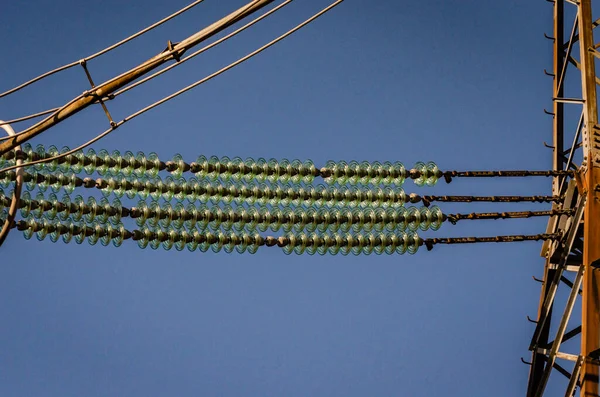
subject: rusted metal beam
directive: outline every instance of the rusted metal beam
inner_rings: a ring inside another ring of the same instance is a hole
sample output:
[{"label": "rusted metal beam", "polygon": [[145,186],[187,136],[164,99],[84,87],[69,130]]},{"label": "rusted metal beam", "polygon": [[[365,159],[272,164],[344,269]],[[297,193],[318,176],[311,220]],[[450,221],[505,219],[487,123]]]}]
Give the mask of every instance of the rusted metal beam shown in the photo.
[{"label": "rusted metal beam", "polygon": [[273,2],[275,0],[253,0],[244,6],[180,42],[176,44],[169,42],[167,49],[138,66],[107,82],[91,89],[82,95],[72,100],[60,110],[11,139],[0,142],[0,156],[18,145],[36,136],[86,108],[102,98],[107,97],[119,89],[129,84],[165,63],[171,60],[177,60],[188,50]]},{"label": "rusted metal beam", "polygon": [[[583,135],[584,157],[582,167],[585,192],[587,201],[584,218],[584,239],[583,260],[584,272],[582,304],[582,322],[581,353],[584,357],[588,357],[590,353],[600,348],[600,270],[593,265],[600,263],[600,195],[600,132],[598,128],[598,118],[595,64],[593,51],[594,46],[592,18],[592,0],[581,0],[578,8],[579,22],[581,75],[584,104],[584,122]],[[586,359],[583,363],[581,371],[582,375],[581,396],[586,397],[598,396],[599,390],[599,367]]]}]

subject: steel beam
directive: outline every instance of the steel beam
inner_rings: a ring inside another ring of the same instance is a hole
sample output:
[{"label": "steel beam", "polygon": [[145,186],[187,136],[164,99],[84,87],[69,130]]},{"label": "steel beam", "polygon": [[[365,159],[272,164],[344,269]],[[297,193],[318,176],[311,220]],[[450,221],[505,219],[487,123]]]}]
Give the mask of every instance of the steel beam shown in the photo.
[{"label": "steel beam", "polygon": [[[598,128],[598,115],[594,50],[595,46],[593,35],[592,16],[592,0],[581,0],[578,9],[582,90],[582,96],[585,102],[584,107],[584,126],[582,135],[584,155],[582,166],[584,186],[587,202],[585,211],[583,261],[585,272],[583,284],[581,354],[586,358],[594,351],[600,348],[600,270],[594,266],[600,259],[600,211],[600,132]],[[599,367],[585,358],[582,365],[581,397],[597,397],[599,392]]]}]

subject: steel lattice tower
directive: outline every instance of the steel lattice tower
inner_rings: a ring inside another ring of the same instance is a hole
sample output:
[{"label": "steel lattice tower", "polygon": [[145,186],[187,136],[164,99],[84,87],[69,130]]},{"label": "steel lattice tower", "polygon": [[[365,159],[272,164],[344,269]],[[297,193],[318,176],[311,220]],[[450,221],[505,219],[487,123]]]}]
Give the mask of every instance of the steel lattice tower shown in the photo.
[{"label": "steel lattice tower", "polygon": [[[576,169],[575,179],[569,181],[560,176],[553,179],[553,193],[566,196],[562,207],[575,209],[575,215],[570,219],[563,217],[554,217],[549,220],[548,230],[562,232],[563,237],[560,241],[544,243],[542,254],[546,259],[536,328],[530,346],[532,357],[527,396],[543,396],[553,368],[569,379],[565,396],[573,396],[579,386],[582,397],[598,396],[600,352],[600,221],[600,127],[598,123],[598,111],[596,86],[600,81],[596,76],[595,58],[600,57],[599,46],[593,39],[593,30],[600,24],[600,20],[592,21],[592,0],[554,0],[553,5],[554,35],[546,37],[553,41],[553,71],[547,74],[553,77],[553,111],[545,111],[553,117],[553,170]],[[580,350],[575,354],[560,351],[561,344],[575,337],[580,337]],[[581,301],[581,322],[574,327],[568,328],[575,305]],[[580,112],[578,125],[567,126],[568,115],[575,111]],[[567,285],[566,303],[562,294],[557,294],[560,285]],[[574,16],[572,25],[564,23],[570,11]],[[580,98],[570,98],[566,96],[574,91],[582,93]],[[573,165],[577,156],[582,158],[580,166]],[[565,307],[561,314],[558,309],[553,313],[555,306]],[[573,136],[565,136],[565,131],[574,131]]]}]

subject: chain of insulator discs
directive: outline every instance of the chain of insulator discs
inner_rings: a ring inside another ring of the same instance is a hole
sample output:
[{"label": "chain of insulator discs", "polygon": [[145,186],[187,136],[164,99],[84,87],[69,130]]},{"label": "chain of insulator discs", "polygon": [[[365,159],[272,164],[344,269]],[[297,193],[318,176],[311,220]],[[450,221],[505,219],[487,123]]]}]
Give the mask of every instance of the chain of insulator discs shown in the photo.
[{"label": "chain of insulator discs", "polygon": [[[201,179],[228,181],[274,181],[298,183],[312,183],[315,177],[322,177],[327,184],[402,185],[407,177],[414,180],[417,186],[427,185],[432,186],[444,175],[435,164],[419,162],[411,170],[407,170],[401,162],[341,162],[328,161],[323,168],[316,168],[312,161],[288,160],[242,159],[238,157],[231,159],[227,157],[211,157],[199,156],[196,162],[186,163],[180,155],[175,155],[171,161],[162,162],[154,152],[147,156],[140,152],[136,155],[128,151],[122,155],[117,151],[110,153],[104,149],[97,153],[92,149],[88,149],[86,153],[80,152],[36,166],[38,170],[44,167],[50,171],[73,172],[77,174],[83,171],[89,174],[96,172],[101,175],[128,175],[155,177],[161,171],[166,170],[176,178],[180,178],[184,172],[191,172]],[[12,152],[0,158],[0,168],[14,164],[14,159],[17,155],[27,161],[49,158],[68,151],[68,146],[59,151],[54,145],[47,148],[39,144],[34,151],[30,144],[25,144],[22,151]]]},{"label": "chain of insulator discs", "polygon": [[415,233],[372,233],[355,235],[349,234],[325,234],[325,235],[302,233],[277,237],[241,232],[237,233],[211,232],[164,230],[153,230],[146,228],[130,231],[121,226],[76,224],[72,222],[54,223],[47,220],[36,221],[32,218],[16,222],[13,226],[24,232],[25,238],[29,239],[35,234],[40,241],[49,236],[55,243],[61,236],[65,244],[73,240],[80,245],[85,239],[93,245],[99,242],[103,245],[112,243],[116,246],[120,246],[124,240],[132,239],[142,248],[149,246],[155,250],[161,246],[168,250],[174,247],[179,251],[187,247],[191,251],[211,249],[215,252],[224,251],[229,253],[235,250],[240,253],[247,252],[254,253],[262,246],[277,246],[283,248],[285,253],[332,254],[372,254],[415,253],[425,242]]},{"label": "chain of insulator discs", "polygon": [[[439,208],[403,207],[405,203],[422,201],[418,195],[406,195],[400,186],[408,176],[418,185],[434,185],[442,174],[434,163],[417,163],[414,169],[407,171],[401,163],[327,162],[325,167],[318,169],[309,161],[246,160],[200,156],[196,162],[188,164],[178,154],[169,162],[160,161],[154,153],[150,155],[101,151],[97,154],[91,149],[84,154],[79,153],[28,168],[25,177],[26,189],[38,191],[34,199],[29,191],[23,194],[19,204],[23,220],[14,224],[28,239],[35,235],[40,239],[71,241],[120,245],[123,240],[132,239],[141,247],[183,248],[219,251],[255,252],[262,245],[282,247],[286,253],[372,253],[414,253],[423,242],[414,232],[418,230],[437,230],[446,219]],[[30,161],[48,158],[69,150],[38,146],[35,151],[28,145],[24,145],[23,150],[0,158],[0,168],[12,165],[17,157]],[[106,197],[99,199],[68,196],[78,187],[99,189],[104,196],[116,195],[111,204]],[[14,171],[0,175],[0,186],[9,187],[15,178]],[[124,197],[141,199],[134,208],[125,208],[118,199]],[[123,225],[123,218],[132,218],[140,229],[129,231]],[[262,237],[256,232],[268,230],[287,233],[279,237]],[[10,191],[6,196],[0,189],[0,208],[9,204]],[[102,175],[97,179],[77,177],[81,173]],[[321,177],[327,185],[311,185],[316,177]],[[161,170],[172,174],[163,179],[157,175]],[[185,171],[196,175],[186,180],[181,177]],[[56,195],[61,189],[68,193],[59,200]],[[46,198],[44,194],[49,188],[52,192]]]},{"label": "chain of insulator discs", "polygon": [[[98,201],[92,196],[86,200],[78,195],[72,201],[69,195],[64,195],[60,201],[53,192],[47,198],[39,191],[34,201],[29,192],[25,192],[19,203],[22,218],[30,217],[39,218],[80,221],[119,225],[126,216],[135,220],[136,224],[141,227],[147,225],[154,228],[158,227],[204,231],[208,229],[217,230],[278,231],[282,228],[285,232],[306,230],[310,232],[340,231],[347,232],[375,231],[437,230],[446,219],[438,207],[422,208],[411,207],[396,209],[359,209],[293,208],[233,208],[228,205],[221,206],[189,205],[186,209],[180,202],[174,205],[168,202],[161,204],[155,201],[149,204],[141,200],[135,208],[124,208],[118,198],[113,199],[112,204],[104,197]],[[10,200],[0,188],[0,206],[8,207]]]}]

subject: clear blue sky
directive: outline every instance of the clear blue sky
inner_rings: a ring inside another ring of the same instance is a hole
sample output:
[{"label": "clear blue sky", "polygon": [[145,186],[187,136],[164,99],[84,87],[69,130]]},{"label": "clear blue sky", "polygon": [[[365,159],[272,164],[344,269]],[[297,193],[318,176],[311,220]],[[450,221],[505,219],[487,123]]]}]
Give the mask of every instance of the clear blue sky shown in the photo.
[{"label": "clear blue sky", "polygon": [[[518,358],[530,356],[527,347],[534,328],[525,315],[536,316],[540,288],[530,277],[542,275],[541,243],[441,247],[412,256],[286,256],[274,248],[251,255],[141,250],[132,242],[120,248],[31,241],[14,231],[0,251],[0,395],[7,396],[390,396],[523,396],[529,369]],[[166,160],[178,152],[191,162],[199,155],[311,159],[322,166],[327,160],[403,161],[409,167],[417,161],[434,161],[443,169],[550,169],[552,153],[541,144],[551,140],[551,118],[541,111],[551,106],[551,79],[541,72],[551,68],[551,44],[542,35],[551,31],[552,5],[543,1],[387,1],[347,0],[331,13],[251,61],[128,124],[93,147],[99,149],[156,152]],[[4,2],[0,16],[0,42],[4,53],[0,91],[56,66],[84,57],[136,31],[186,4],[188,0],[156,1],[34,1]],[[259,26],[155,81],[107,104],[116,120],[208,74],[283,32],[326,5],[326,1],[297,1]],[[178,41],[246,2],[208,0],[192,11],[127,46],[88,64],[95,80],[99,83],[165,49],[167,40]],[[76,68],[0,101],[0,119],[8,119],[62,104],[87,88],[83,71]],[[425,190],[407,181],[406,192],[460,194],[550,194],[550,180],[457,181]],[[35,143],[76,146],[108,126],[102,110],[91,108],[36,139]],[[443,225],[438,236],[485,235],[544,232],[545,219]],[[444,205],[447,213],[495,210],[545,209],[549,205]]]}]

